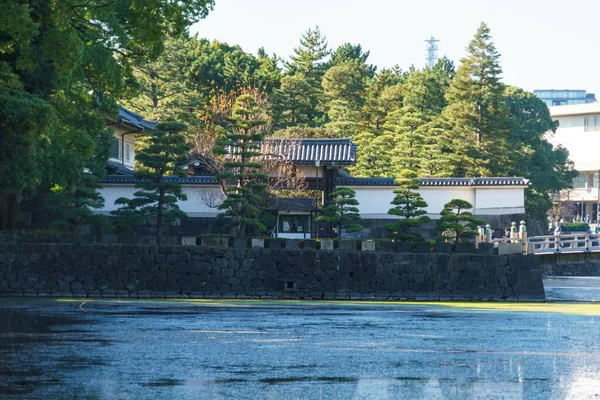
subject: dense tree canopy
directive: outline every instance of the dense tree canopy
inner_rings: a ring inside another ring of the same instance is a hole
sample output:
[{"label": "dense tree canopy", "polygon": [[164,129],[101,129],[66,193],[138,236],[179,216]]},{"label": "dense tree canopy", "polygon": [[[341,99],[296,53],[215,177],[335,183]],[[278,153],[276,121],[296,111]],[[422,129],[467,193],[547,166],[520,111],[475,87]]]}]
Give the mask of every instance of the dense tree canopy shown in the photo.
[{"label": "dense tree canopy", "polygon": [[[36,1],[22,2],[10,0],[0,3],[0,101],[7,106],[0,115],[2,156],[0,170],[14,170],[14,174],[4,176],[8,181],[0,187],[0,229],[15,229],[16,203],[25,197],[40,196],[58,186],[63,190],[73,190],[81,179],[86,161],[95,153],[95,145],[104,130],[104,115],[116,112],[115,101],[132,93],[136,86],[132,71],[134,66],[156,58],[162,52],[166,37],[184,34],[190,25],[207,15],[213,4],[211,0],[190,0],[174,2],[165,0],[138,1],[134,0],[92,0]],[[28,166],[18,166],[25,155]]]}]

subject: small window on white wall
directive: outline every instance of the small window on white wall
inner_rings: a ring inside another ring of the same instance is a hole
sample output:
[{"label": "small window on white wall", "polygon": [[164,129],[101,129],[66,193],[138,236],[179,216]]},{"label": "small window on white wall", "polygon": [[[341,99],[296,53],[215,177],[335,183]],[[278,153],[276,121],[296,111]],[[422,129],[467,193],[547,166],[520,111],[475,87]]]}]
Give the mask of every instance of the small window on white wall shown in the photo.
[{"label": "small window on white wall", "polygon": [[133,160],[133,145],[129,143],[125,143],[125,161],[130,162],[134,161]]}]

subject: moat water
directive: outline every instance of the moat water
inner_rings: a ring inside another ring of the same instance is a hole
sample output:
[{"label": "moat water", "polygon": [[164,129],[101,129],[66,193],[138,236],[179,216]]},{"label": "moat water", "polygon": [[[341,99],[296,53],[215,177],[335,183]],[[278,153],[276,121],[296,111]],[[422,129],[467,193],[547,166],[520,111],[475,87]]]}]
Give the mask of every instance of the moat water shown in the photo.
[{"label": "moat water", "polygon": [[548,302],[535,304],[503,303],[405,303],[221,301],[166,301],[47,299],[0,299],[0,398],[49,399],[59,398],[90,399],[507,399],[600,399],[600,278],[566,278],[547,280],[545,284]]}]

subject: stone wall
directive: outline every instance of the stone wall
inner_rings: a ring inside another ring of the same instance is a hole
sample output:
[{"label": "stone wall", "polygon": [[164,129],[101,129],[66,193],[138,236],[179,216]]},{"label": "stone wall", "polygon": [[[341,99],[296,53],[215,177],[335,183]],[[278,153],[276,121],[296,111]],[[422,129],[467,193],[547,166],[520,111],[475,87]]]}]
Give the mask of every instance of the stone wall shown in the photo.
[{"label": "stone wall", "polygon": [[548,254],[540,255],[540,263],[544,275],[551,276],[600,276],[600,253],[579,253],[567,254],[564,253],[560,254]]},{"label": "stone wall", "polygon": [[405,300],[545,300],[538,257],[518,255],[422,253],[398,253],[373,251],[255,248],[222,248],[202,246],[173,246],[105,244],[0,243],[0,296],[55,296],[149,298],[263,298]]}]

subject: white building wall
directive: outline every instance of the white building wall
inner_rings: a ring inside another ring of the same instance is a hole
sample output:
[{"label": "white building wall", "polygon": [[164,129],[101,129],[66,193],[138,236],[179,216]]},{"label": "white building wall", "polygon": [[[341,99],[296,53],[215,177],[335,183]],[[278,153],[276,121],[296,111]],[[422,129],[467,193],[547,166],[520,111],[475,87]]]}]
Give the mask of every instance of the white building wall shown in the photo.
[{"label": "white building wall", "polygon": [[[508,187],[486,188],[467,186],[469,187],[422,187],[419,192],[428,205],[426,209],[430,217],[436,219],[446,203],[457,198],[465,200],[474,206],[473,212],[477,215],[500,215],[524,213],[524,187]],[[367,219],[388,219],[397,217],[387,213],[395,196],[393,191],[396,187],[358,186],[352,188],[356,193],[361,217]],[[179,203],[179,208],[191,217],[215,217],[220,212],[216,208],[212,208],[207,205],[207,200],[211,200],[217,205],[222,202],[223,197],[218,186],[201,185],[203,186],[183,185],[183,191],[187,196],[187,200]],[[136,190],[133,185],[117,184],[106,184],[101,193],[105,200],[105,207],[97,211],[107,214],[118,208],[114,203],[117,198],[121,197],[134,198],[133,194]]]},{"label": "white building wall", "polygon": [[[215,208],[211,208],[205,204],[207,199],[213,200],[218,204],[222,203],[223,197],[218,186],[187,186],[183,185],[183,191],[187,196],[187,200],[178,203],[181,210],[185,212],[191,217],[215,217],[220,211]],[[97,211],[106,214],[120,207],[114,204],[115,200],[121,197],[133,198],[136,190],[133,185],[115,184],[105,184],[103,189],[100,192],[105,200],[105,206]]]}]

